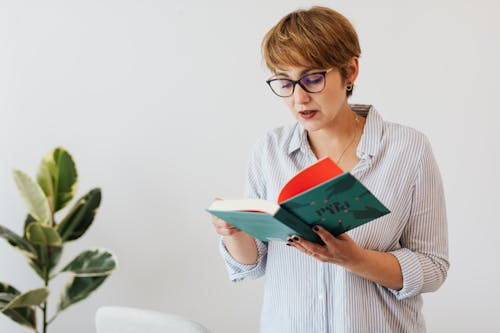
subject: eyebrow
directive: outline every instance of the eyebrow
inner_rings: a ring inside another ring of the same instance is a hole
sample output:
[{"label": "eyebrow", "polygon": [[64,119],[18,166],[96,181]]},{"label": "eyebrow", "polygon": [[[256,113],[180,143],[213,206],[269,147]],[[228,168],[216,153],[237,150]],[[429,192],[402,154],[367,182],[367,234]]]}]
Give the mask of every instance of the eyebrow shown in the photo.
[{"label": "eyebrow", "polygon": [[[305,69],[299,73],[299,78],[300,78],[309,73],[309,72],[313,72],[318,71],[321,69],[313,68],[308,68],[310,69]],[[287,78],[291,78],[288,75],[288,74],[281,72],[277,72],[270,78],[274,78],[279,76],[283,76]]]}]

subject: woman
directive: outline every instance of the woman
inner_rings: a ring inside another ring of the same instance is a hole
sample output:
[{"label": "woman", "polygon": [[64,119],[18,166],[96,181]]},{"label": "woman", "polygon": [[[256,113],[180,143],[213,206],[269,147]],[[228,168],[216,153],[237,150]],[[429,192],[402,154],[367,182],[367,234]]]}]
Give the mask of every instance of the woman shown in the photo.
[{"label": "woman", "polygon": [[356,32],[347,18],[329,8],[314,7],[308,10],[299,10],[286,15],[265,36],[262,45],[264,58],[273,75],[267,82],[274,93],[282,98],[297,120],[293,126],[272,129],[255,145],[249,165],[246,196],[274,200],[283,184],[300,170],[325,156],[332,158],[343,169],[352,173],[391,210],[390,214],[336,237],[320,227],[313,228],[326,245],[315,244],[295,236],[286,243],[259,241],[219,219],[212,218],[217,232],[222,235],[221,250],[232,281],[266,276],[264,301],[261,317],[261,332],[425,332],[425,324],[422,315],[422,293],[437,290],[444,281],[449,267],[445,203],[440,175],[428,141],[424,135],[413,129],[385,121],[373,106],[348,104],[359,69],[358,58],[361,52]]}]

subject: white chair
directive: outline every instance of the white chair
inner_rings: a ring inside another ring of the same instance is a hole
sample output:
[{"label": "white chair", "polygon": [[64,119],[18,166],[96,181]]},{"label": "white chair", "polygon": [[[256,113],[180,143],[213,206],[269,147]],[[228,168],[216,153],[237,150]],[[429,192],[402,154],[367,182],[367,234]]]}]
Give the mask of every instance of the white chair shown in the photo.
[{"label": "white chair", "polygon": [[97,333],[210,333],[208,329],[204,327],[200,324],[177,315],[135,308],[111,306],[105,306],[99,308],[96,313],[96,323]]}]

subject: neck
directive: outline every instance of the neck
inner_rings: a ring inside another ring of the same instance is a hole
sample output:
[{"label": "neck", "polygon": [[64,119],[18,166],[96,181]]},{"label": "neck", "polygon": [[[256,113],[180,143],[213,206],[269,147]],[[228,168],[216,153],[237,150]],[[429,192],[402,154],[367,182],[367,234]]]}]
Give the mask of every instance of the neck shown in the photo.
[{"label": "neck", "polygon": [[321,158],[325,156],[330,156],[337,164],[346,157],[343,155],[352,155],[356,150],[357,144],[361,136],[364,120],[350,109],[348,105],[345,107],[337,116],[330,126],[317,131],[308,133],[308,139],[311,147],[317,158]]},{"label": "neck", "polygon": [[[329,125],[322,129],[317,131],[312,132],[308,132],[308,138],[311,143],[321,142],[340,143],[350,139],[356,127],[356,119],[360,117],[355,114],[350,108],[347,104],[342,110]],[[360,119],[358,119],[359,123]]]}]

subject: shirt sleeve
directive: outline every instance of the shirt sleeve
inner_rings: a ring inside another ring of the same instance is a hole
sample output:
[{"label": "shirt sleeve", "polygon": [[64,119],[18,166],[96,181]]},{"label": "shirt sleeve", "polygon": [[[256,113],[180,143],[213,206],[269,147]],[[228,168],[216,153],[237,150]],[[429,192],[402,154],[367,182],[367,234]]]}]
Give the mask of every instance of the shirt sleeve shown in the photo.
[{"label": "shirt sleeve", "polygon": [[[222,256],[231,281],[236,282],[242,281],[246,278],[255,279],[264,275],[266,266],[267,252],[267,243],[254,238],[258,252],[258,256],[256,264],[250,265],[241,264],[233,258],[225,246],[223,237],[221,237],[219,247]],[[261,158],[264,151],[263,147],[265,143],[265,137],[255,144],[251,153],[247,169],[247,175],[245,185],[244,196],[247,198],[266,198],[265,179],[261,162]]]},{"label": "shirt sleeve", "polygon": [[440,173],[427,138],[425,140],[413,190],[413,201],[409,219],[400,241],[402,248],[391,252],[398,260],[403,274],[403,286],[401,290],[391,290],[398,299],[405,299],[422,293],[435,291],[440,287],[446,278],[449,267],[447,222],[444,192]]},{"label": "shirt sleeve", "polygon": [[252,279],[256,279],[264,275],[265,272],[267,248],[267,244],[261,241],[256,239],[256,243],[258,251],[258,258],[256,264],[250,265],[242,264],[235,260],[231,255],[225,246],[224,243],[223,237],[221,237],[219,246],[230,280],[234,282],[238,282],[243,280],[247,278]]}]

